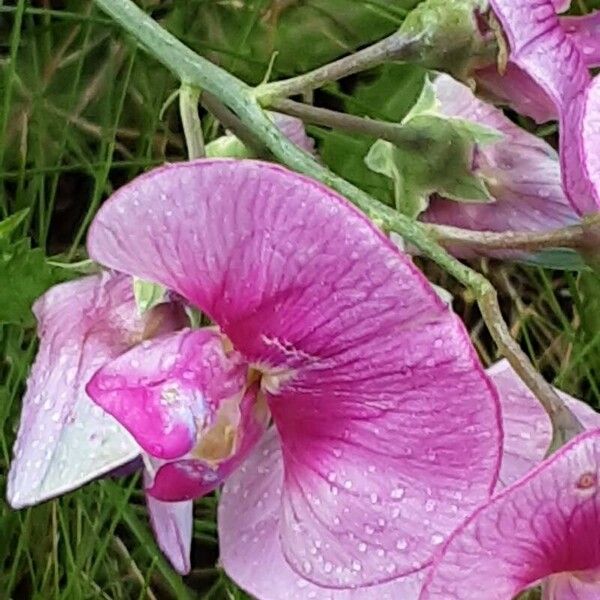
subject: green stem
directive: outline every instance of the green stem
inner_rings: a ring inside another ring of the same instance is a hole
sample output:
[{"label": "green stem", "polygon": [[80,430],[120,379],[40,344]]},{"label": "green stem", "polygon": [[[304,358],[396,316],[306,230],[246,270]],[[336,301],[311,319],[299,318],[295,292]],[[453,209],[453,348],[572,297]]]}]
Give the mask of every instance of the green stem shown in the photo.
[{"label": "green stem", "polygon": [[204,58],[196,54],[147,15],[130,0],[95,0],[97,5],[112,17],[152,55],[187,84],[206,90],[236,114],[241,121],[272,153],[282,163],[295,170],[311,177],[338,191],[359,208],[378,225],[388,231],[395,231],[472,291],[477,299],[484,319],[492,336],[513,367],[521,376],[526,384],[537,396],[550,415],[558,438],[567,439],[583,428],[577,419],[561,401],[553,389],[535,369],[525,354],[512,338],[499,309],[495,290],[487,279],[452,257],[430,236],[425,227],[379,202],[361,190],[329,170],[282,135],[262,109],[252,88]]},{"label": "green stem", "polygon": [[205,153],[204,139],[202,129],[202,125],[198,113],[198,105],[200,94],[200,90],[186,84],[182,84],[179,93],[179,106],[181,119],[188,152],[188,158],[191,160],[204,157]]},{"label": "green stem", "polygon": [[413,53],[414,42],[401,32],[396,32],[378,42],[307,73],[288,79],[258,86],[255,91],[255,95],[261,103],[269,104],[275,98],[282,98],[307,93],[325,84],[359,72],[373,68],[392,60],[401,60],[410,58]]}]

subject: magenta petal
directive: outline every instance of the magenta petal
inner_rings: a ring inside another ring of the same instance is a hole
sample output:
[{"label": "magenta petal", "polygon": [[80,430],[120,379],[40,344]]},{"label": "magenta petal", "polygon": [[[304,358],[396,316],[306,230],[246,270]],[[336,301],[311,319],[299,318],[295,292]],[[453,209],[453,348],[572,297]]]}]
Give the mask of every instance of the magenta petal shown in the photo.
[{"label": "magenta petal", "polygon": [[[183,295],[215,320],[240,353],[264,372],[262,383],[283,442],[286,475],[281,536],[285,554],[296,571],[303,573],[308,562],[312,581],[327,586],[363,585],[389,580],[423,567],[446,535],[476,506],[488,497],[496,482],[501,440],[496,392],[482,370],[465,329],[412,264],[363,215],[323,185],[274,165],[250,161],[200,161],[163,167],[120,189],[98,213],[88,240],[90,254],[100,262],[163,284]],[[316,538],[323,542],[322,563],[308,551]],[[352,570],[353,561],[363,559],[363,570]],[[358,545],[368,544],[367,557],[363,557]]]},{"label": "magenta petal", "polygon": [[596,67],[600,66],[600,11],[596,11],[587,15],[575,17],[564,17],[560,19],[563,28],[579,49],[588,67]]},{"label": "magenta petal", "polygon": [[267,424],[267,420],[261,416],[261,411],[257,409],[255,388],[250,388],[240,402],[240,422],[238,426],[235,450],[230,457],[215,464],[191,458],[179,460],[159,467],[155,474],[153,482],[147,491],[154,497],[167,501],[197,498],[210,492],[223,482],[245,459],[264,434]]},{"label": "magenta petal", "polygon": [[152,527],[159,547],[177,571],[182,574],[187,574],[190,570],[190,554],[192,537],[193,517],[193,501],[171,502],[163,502],[147,495],[147,505]]},{"label": "magenta petal", "polygon": [[486,505],[479,509],[454,532],[429,575],[420,600],[465,600],[485,598],[489,600],[507,600],[531,585],[553,574],[565,572],[595,570],[600,564],[600,525],[598,521],[600,498],[598,483],[600,460],[600,429],[580,436],[564,447],[524,478],[502,492]]},{"label": "magenta petal", "polygon": [[585,166],[590,179],[593,183],[596,194],[600,199],[600,76],[596,76],[588,88],[585,100],[583,122],[583,133],[582,137],[583,153],[585,160]]},{"label": "magenta petal", "polygon": [[538,123],[544,123],[557,118],[557,109],[555,103],[533,79],[516,64],[509,62],[501,75],[498,70],[497,66],[493,65],[477,70],[476,75],[478,91],[495,103],[509,106],[521,114],[529,116]]},{"label": "magenta petal", "polygon": [[576,45],[563,29],[550,0],[537,0],[534,5],[516,0],[490,0],[490,4],[501,23],[510,47],[510,60],[535,81],[556,106],[560,124],[560,153],[562,177],[565,191],[574,209],[580,214],[595,213],[600,205],[600,198],[591,181],[585,166],[585,157],[581,141],[584,113],[584,95],[591,77]]},{"label": "magenta petal", "polygon": [[142,448],[154,458],[171,459],[182,457],[195,446],[197,431],[209,424],[216,410],[223,401],[238,394],[245,386],[247,369],[245,364],[225,354],[221,336],[214,330],[185,330],[142,343],[101,368],[93,377],[87,387],[87,392],[96,403],[113,416],[130,432]]},{"label": "magenta petal", "polygon": [[[497,489],[500,489],[515,482],[539,464],[544,458],[552,439],[552,429],[550,420],[546,412],[506,360],[501,360],[486,371],[498,388],[501,403],[504,434],[504,442],[502,464]],[[556,389],[560,397],[575,414],[586,429],[600,427],[600,415],[586,404]]]},{"label": "magenta petal", "polygon": [[[8,479],[8,499],[13,506],[20,507],[38,502],[72,489],[133,459],[139,452],[139,447],[114,418],[95,405],[85,393],[85,386],[93,373],[106,362],[114,358],[141,339],[148,327],[157,328],[155,323],[137,316],[130,277],[106,274],[87,277],[54,287],[36,302],[34,309],[39,325],[40,348],[28,381],[18,435],[14,450],[15,455]],[[161,325],[165,330],[177,325],[177,311],[161,307]]]},{"label": "magenta petal", "polygon": [[457,117],[496,129],[503,134],[503,139],[495,143],[478,147],[476,155],[476,172],[485,179],[495,203],[462,203],[438,197],[431,198],[429,209],[421,217],[426,221],[469,229],[495,231],[542,231],[574,224],[578,219],[563,191],[558,157],[554,149],[541,139],[516,126],[498,109],[477,99],[468,87],[445,75],[440,75],[435,79],[434,88],[443,114],[452,117]]},{"label": "magenta petal", "polygon": [[[266,435],[247,460],[226,482],[220,498],[218,513],[220,552],[220,560],[227,574],[242,588],[260,600],[408,600],[417,598],[426,570],[384,584],[355,590],[338,590],[319,587],[295,572],[285,560],[279,538],[283,478],[283,461],[279,439],[273,427]],[[352,566],[359,572],[362,568],[362,559],[357,559]],[[316,544],[313,548],[313,555],[318,556],[323,546]],[[360,544],[361,555],[367,552],[367,544]]]}]

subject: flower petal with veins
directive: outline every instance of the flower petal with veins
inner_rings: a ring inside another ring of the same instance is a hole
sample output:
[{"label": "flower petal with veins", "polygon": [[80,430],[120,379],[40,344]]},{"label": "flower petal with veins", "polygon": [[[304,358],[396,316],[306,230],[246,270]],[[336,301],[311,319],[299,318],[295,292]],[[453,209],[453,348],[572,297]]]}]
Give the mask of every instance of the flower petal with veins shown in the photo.
[{"label": "flower petal with veins", "polygon": [[73,489],[132,460],[139,454],[139,447],[115,419],[93,403],[85,392],[85,385],[92,374],[107,361],[116,357],[149,333],[171,330],[179,327],[185,315],[176,305],[162,305],[143,317],[137,316],[130,277],[105,273],[54,286],[35,303],[34,309],[39,325],[40,347],[28,381],[18,435],[14,450],[15,455],[8,478],[8,500],[13,507],[21,507],[36,503]]},{"label": "flower petal with veins", "polygon": [[179,573],[186,574],[191,570],[190,557],[193,523],[193,501],[171,502],[163,502],[147,494],[146,500],[151,523],[158,546]]},{"label": "flower petal with veins", "polygon": [[586,168],[598,197],[600,197],[600,76],[596,76],[588,88],[585,99],[583,123],[583,133],[582,137],[583,153],[585,160]]},{"label": "flower petal with veins", "polygon": [[533,3],[525,3],[520,0],[489,0],[494,12],[501,23],[510,48],[510,61],[517,66],[533,80],[555,105],[560,125],[560,150],[561,170],[565,192],[575,210],[580,214],[597,212],[600,206],[600,197],[591,180],[581,139],[584,119],[584,106],[586,90],[591,79],[587,67],[575,42],[565,33],[555,12],[555,8],[550,0],[537,0]]},{"label": "flower petal with veins", "polygon": [[523,590],[549,576],[566,572],[595,571],[600,565],[600,540],[598,518],[600,510],[600,494],[598,490],[598,479],[600,471],[600,429],[577,437],[522,479],[504,490],[487,504],[475,511],[469,519],[454,532],[441,552],[420,596],[420,600],[478,600],[484,596],[487,600],[508,600]]},{"label": "flower petal with veins", "polygon": [[477,70],[475,74],[477,82],[477,91],[485,99],[499,105],[507,105],[519,113],[531,117],[536,123],[544,123],[557,119],[557,108],[551,97],[522,69],[512,62],[508,62],[503,72],[499,73],[497,65],[491,65]]},{"label": "flower petal with veins", "polygon": [[[500,394],[504,432],[504,442],[502,464],[497,490],[515,482],[539,464],[544,459],[552,438],[552,427],[549,417],[543,407],[505,359],[488,368],[487,372],[496,385]],[[600,427],[600,415],[588,405],[559,390],[555,391],[587,430]]]},{"label": "flower petal with veins", "polygon": [[[211,317],[246,360],[264,372],[263,385],[283,447],[285,481],[282,493],[283,517],[280,522],[283,551],[292,568],[317,584],[329,587],[349,587],[387,581],[424,567],[442,541],[467,514],[488,497],[496,482],[502,440],[496,391],[486,377],[461,322],[438,297],[417,269],[359,212],[325,186],[271,164],[223,160],[185,163],[159,168],[119,190],[98,213],[87,238],[90,255],[103,264],[157,282],[178,293]],[[317,539],[323,544],[319,555],[309,553]],[[362,570],[352,569],[356,559],[364,561]],[[359,549],[363,542],[369,548],[365,556]]]},{"label": "flower petal with veins", "polygon": [[[284,479],[281,445],[275,428],[271,428],[241,467],[227,480],[221,494],[218,510],[220,560],[226,572],[240,587],[261,600],[408,600],[417,598],[426,570],[379,585],[355,590],[330,589],[317,586],[295,572],[285,560],[278,533],[280,528],[282,491]],[[361,559],[357,559],[351,567],[359,572],[363,568]],[[367,544],[359,542],[359,553],[367,553]],[[320,551],[322,545],[316,544],[313,548],[314,555]],[[398,544],[401,548],[405,542],[398,540]]]},{"label": "flower petal with veins", "polygon": [[573,17],[563,17],[560,19],[561,25],[565,31],[581,51],[582,56],[588,67],[596,67],[600,66],[600,10],[598,10],[586,15]]}]

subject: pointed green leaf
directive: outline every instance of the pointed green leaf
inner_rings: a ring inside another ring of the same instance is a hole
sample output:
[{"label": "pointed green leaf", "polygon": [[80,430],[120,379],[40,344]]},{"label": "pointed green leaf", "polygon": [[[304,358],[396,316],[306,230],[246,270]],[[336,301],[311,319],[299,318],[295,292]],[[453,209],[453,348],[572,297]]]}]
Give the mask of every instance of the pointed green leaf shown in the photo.
[{"label": "pointed green leaf", "polygon": [[25,218],[29,212],[29,208],[25,208],[9,216],[0,222],[0,238],[6,238],[21,223]]},{"label": "pointed green leaf", "polygon": [[158,284],[135,277],[133,279],[133,287],[136,304],[139,314],[142,315],[155,306],[166,301],[167,290]]}]

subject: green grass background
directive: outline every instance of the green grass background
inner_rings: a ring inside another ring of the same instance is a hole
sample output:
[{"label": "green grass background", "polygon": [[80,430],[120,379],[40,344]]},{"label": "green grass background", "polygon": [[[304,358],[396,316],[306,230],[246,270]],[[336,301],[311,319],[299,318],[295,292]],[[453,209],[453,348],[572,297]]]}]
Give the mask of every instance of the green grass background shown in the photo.
[{"label": "green grass background", "polygon": [[[85,231],[102,200],[119,186],[153,165],[186,158],[176,103],[168,103],[179,83],[135,45],[87,0],[0,2],[0,220],[25,210],[25,217],[9,235],[0,233],[0,557],[0,600],[16,599],[247,598],[219,569],[214,495],[196,502],[191,576],[182,578],[172,571],[153,542],[137,477],[97,481],[64,497],[30,509],[13,511],[4,502],[5,482],[27,373],[36,351],[35,323],[29,309],[32,300],[54,283],[74,276],[73,271],[48,265],[46,258],[69,263],[84,258]],[[187,44],[252,84],[263,80],[274,55],[273,78],[289,76],[313,68],[394,31],[416,0],[148,0],[140,4]],[[600,400],[600,277],[592,272],[557,271],[482,260],[475,265],[490,277],[500,292],[503,309],[514,333],[542,372],[556,385],[597,407]],[[424,72],[414,67],[391,65],[326,87],[314,96],[321,105],[371,117],[399,120],[419,93]],[[389,204],[393,194],[388,180],[368,171],[361,160],[373,140],[310,127],[318,142],[320,155],[329,166]],[[454,308],[463,317],[486,364],[498,359],[472,297],[431,264],[419,263],[431,279],[455,294]],[[207,140],[223,133],[216,121],[201,112]],[[595,7],[593,2],[574,1],[573,13],[584,13]],[[539,131],[556,143],[553,127]],[[535,131],[532,124],[520,118],[521,124]]]}]

